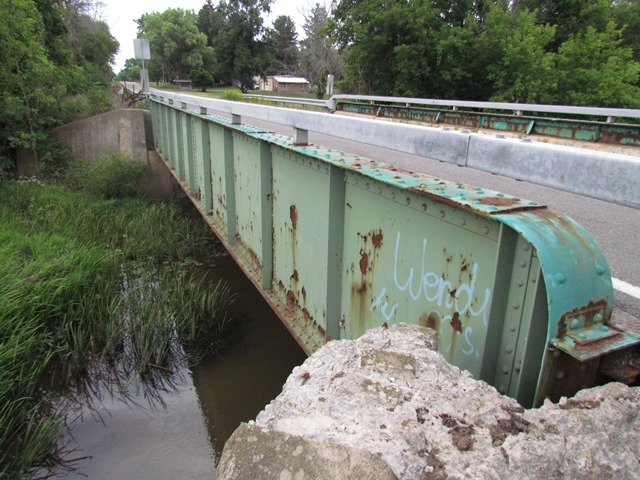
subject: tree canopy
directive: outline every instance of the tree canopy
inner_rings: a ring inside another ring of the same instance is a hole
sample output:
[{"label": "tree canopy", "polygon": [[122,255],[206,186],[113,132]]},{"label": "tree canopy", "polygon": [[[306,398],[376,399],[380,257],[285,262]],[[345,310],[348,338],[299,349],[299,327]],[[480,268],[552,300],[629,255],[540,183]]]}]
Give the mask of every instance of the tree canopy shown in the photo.
[{"label": "tree canopy", "polygon": [[111,67],[118,45],[104,22],[95,19],[88,11],[93,5],[83,0],[0,0],[0,8],[5,14],[0,17],[0,90],[3,107],[0,113],[0,172],[14,156],[16,148],[24,148],[44,156],[35,160],[47,160],[48,155],[46,130],[53,126],[108,109],[110,105],[104,93],[113,75]]},{"label": "tree canopy", "polygon": [[171,8],[159,13],[148,13],[143,15],[136,21],[138,25],[138,37],[149,40],[151,52],[151,58],[148,62],[149,77],[154,80],[165,79],[187,79],[190,71],[205,67],[211,68],[213,64],[213,48],[207,45],[207,36],[198,29],[196,14],[192,11],[179,8]]},{"label": "tree canopy", "polygon": [[639,73],[640,25],[640,6],[637,0],[520,0],[516,2],[469,0],[372,0],[365,2],[354,0],[339,0],[333,12],[333,35],[345,56],[345,77],[340,86],[347,92],[420,97],[510,101],[621,107],[637,107],[640,103]]},{"label": "tree canopy", "polygon": [[279,16],[274,20],[272,28],[267,28],[265,37],[266,49],[268,57],[266,71],[266,75],[286,74],[290,75],[295,74],[299,71],[299,51],[296,26],[292,19],[288,16]]}]

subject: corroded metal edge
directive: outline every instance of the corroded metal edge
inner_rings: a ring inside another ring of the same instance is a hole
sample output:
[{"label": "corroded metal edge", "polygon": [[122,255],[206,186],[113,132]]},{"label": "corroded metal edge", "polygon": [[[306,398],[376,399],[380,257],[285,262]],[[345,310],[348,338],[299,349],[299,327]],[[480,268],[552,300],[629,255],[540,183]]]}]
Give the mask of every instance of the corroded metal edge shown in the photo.
[{"label": "corroded metal edge", "polygon": [[[299,345],[308,356],[321,347],[326,341],[324,334],[306,322],[298,310],[282,302],[275,294],[274,289],[262,289],[261,276],[261,267],[257,262],[255,254],[241,244],[231,245],[228,241],[224,230],[217,219],[207,214],[201,202],[191,201],[194,206],[238,266],[246,275]],[[188,182],[181,182],[176,171],[171,166],[161,153],[157,152],[162,161],[184,193],[191,199]]]}]

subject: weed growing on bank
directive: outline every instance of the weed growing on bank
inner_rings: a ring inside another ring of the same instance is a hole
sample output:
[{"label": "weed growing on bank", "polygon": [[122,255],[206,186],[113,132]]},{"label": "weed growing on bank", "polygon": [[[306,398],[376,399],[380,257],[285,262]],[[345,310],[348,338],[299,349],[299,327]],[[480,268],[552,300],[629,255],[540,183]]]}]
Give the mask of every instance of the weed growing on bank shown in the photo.
[{"label": "weed growing on bank", "polygon": [[42,183],[38,181],[0,181],[0,391],[0,478],[30,478],[37,467],[47,469],[56,467],[59,461],[57,441],[64,425],[64,412],[50,404],[48,386],[61,384],[72,390],[80,390],[87,378],[111,369],[126,383],[134,375],[143,379],[170,373],[175,362],[184,359],[185,348],[194,359],[214,353],[222,346],[221,338],[230,321],[225,311],[233,296],[224,284],[210,286],[192,272],[190,265],[214,248],[210,233],[200,218],[187,216],[175,204],[150,201],[139,195],[134,187],[144,173],[144,168],[114,157],[101,164],[75,166],[64,181],[68,186]]}]

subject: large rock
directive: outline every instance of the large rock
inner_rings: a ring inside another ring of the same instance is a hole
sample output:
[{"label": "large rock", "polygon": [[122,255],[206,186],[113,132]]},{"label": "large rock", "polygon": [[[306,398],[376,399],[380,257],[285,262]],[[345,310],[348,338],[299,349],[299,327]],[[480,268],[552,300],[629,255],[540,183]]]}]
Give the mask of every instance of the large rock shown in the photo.
[{"label": "large rock", "polygon": [[[393,478],[392,474],[401,479],[608,479],[634,479],[640,477],[640,391],[617,383],[582,391],[574,397],[556,404],[547,403],[539,409],[525,410],[513,399],[500,395],[494,388],[451,365],[436,351],[432,330],[401,324],[372,330],[357,340],[329,342],[292,372],[280,395],[258,415],[254,425],[242,425],[225,447],[218,470],[218,479]],[[318,470],[317,465],[325,465],[328,470]]]},{"label": "large rock", "polygon": [[343,479],[346,471],[351,478],[362,480],[395,480],[396,476],[384,461],[366,451],[326,442],[316,442],[299,436],[277,431],[266,431],[259,427],[246,424],[242,424],[225,444],[225,454],[218,467],[217,478],[262,480],[266,479],[292,480],[315,479]]}]

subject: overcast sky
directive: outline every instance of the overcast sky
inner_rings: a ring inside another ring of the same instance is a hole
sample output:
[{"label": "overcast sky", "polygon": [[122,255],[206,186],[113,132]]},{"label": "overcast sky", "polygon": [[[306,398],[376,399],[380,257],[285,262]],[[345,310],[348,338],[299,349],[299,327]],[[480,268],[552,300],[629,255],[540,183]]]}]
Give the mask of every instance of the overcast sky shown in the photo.
[{"label": "overcast sky", "polygon": [[[161,12],[169,8],[180,8],[193,10],[197,13],[206,2],[202,0],[182,0],[178,2],[174,0],[103,0],[104,5],[103,18],[108,23],[111,34],[120,42],[120,50],[116,57],[113,69],[116,74],[123,68],[125,60],[133,57],[133,41],[137,34],[137,27],[134,21],[146,13]],[[322,0],[297,0],[275,0],[271,8],[271,12],[266,23],[270,27],[274,18],[281,15],[287,15],[292,18],[298,27],[298,37],[300,40],[302,33],[301,27],[303,20],[302,9],[308,10],[308,4],[323,3]],[[217,0],[212,3],[217,4]]]}]

